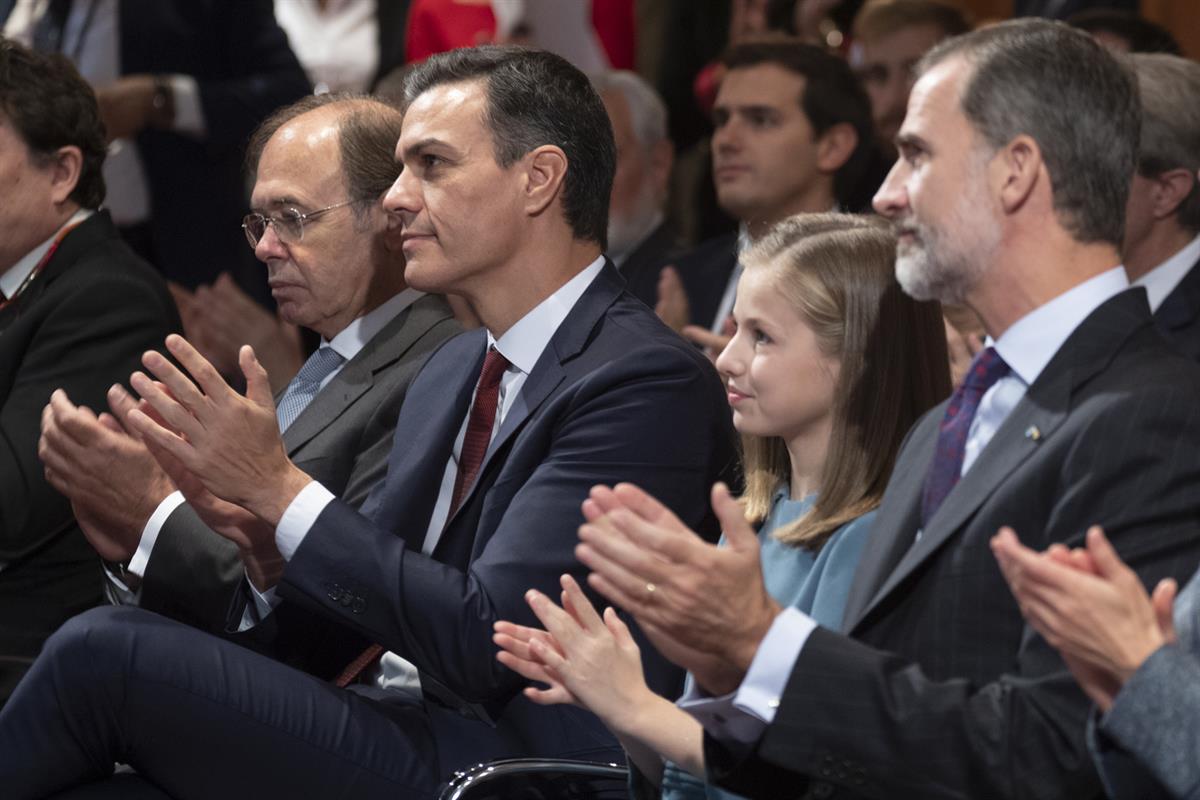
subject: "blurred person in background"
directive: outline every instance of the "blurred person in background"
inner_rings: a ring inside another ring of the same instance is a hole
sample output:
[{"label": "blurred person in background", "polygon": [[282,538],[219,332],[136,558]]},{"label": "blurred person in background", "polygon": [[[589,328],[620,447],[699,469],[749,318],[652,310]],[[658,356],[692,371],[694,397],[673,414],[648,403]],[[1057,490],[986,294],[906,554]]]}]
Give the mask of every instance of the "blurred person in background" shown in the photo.
[{"label": "blurred person in background", "polygon": [[1132,284],[1145,287],[1156,322],[1177,348],[1190,357],[1200,361],[1200,188],[1196,177],[1200,166],[1200,64],[1176,55],[1141,53],[1125,57],[1138,79],[1143,111],[1137,170],[1132,179],[1126,217],[1123,262]]},{"label": "blurred person in background", "polygon": [[631,71],[613,71],[592,76],[592,81],[606,108],[613,130],[617,151],[617,166],[610,198],[607,253],[624,277],[629,292],[651,307],[655,306],[660,271],[677,252],[678,244],[673,227],[666,221],[663,210],[673,165],[673,146],[667,135],[667,112],[662,100],[644,79]]},{"label": "blurred person in background", "polygon": [[780,220],[797,213],[833,211],[856,186],[866,166],[873,138],[868,99],[843,59],[793,38],[781,36],[743,42],[730,48],[721,60],[726,68],[714,109],[715,132],[711,143],[716,193],[722,208],[739,221],[739,233],[710,238],[679,258],[675,267],[662,271],[656,310],[664,321],[715,356],[725,345],[738,276],[738,250]]},{"label": "blurred person in background", "polygon": [[124,239],[169,279],[189,288],[212,281],[225,269],[257,300],[270,303],[262,271],[246,249],[237,225],[244,212],[246,192],[242,169],[243,147],[250,133],[273,110],[310,92],[309,83],[274,18],[270,0],[0,0],[0,16],[5,34],[39,50],[66,54],[95,89],[110,144],[105,176],[109,191],[106,205]]}]

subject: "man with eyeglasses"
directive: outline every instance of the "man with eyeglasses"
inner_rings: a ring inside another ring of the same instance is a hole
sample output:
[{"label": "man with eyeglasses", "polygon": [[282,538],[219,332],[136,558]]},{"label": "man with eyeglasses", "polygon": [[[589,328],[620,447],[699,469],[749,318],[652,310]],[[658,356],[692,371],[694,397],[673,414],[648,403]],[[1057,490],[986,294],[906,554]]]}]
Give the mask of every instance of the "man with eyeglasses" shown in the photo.
[{"label": "man with eyeglasses", "polygon": [[[440,346],[416,376],[400,411],[386,478],[358,512],[281,457],[265,375],[249,347],[241,351],[247,395],[230,392],[182,337],[168,337],[167,346],[199,384],[153,353],[143,360],[182,407],[142,374],[132,384],[187,441],[135,410],[128,418],[165,457],[186,465],[193,502],[258,559],[261,599],[274,608],[249,633],[258,645],[283,646],[314,638],[306,626],[283,631],[288,610],[324,619],[343,634],[366,634],[376,646],[351,654],[333,684],[140,609],[102,608],[81,615],[55,634],[0,718],[0,784],[13,796],[48,796],[71,785],[105,778],[118,759],[171,796],[431,798],[451,772],[488,759],[520,756],[619,759],[618,743],[593,714],[570,706],[541,707],[522,691],[526,681],[494,660],[493,623],[500,619],[533,620],[524,598],[529,588],[556,593],[562,573],[584,577],[574,554],[582,504],[595,482],[648,481],[680,515],[715,540],[719,531],[705,501],[712,482],[728,476],[736,459],[730,415],[719,378],[707,359],[625,290],[621,276],[603,255],[616,149],[604,105],[585,75],[557,55],[520,47],[478,47],[432,56],[406,74],[407,107],[395,155],[405,166],[383,203],[400,221],[409,284],[466,297],[485,325]],[[660,692],[678,690],[683,673],[650,649],[642,651],[648,678]],[[174,454],[180,443],[205,455]]]},{"label": "man with eyeglasses", "polygon": [[[251,139],[249,160],[256,174],[251,212],[242,224],[249,243],[264,264],[282,317],[320,333],[322,344],[278,398],[278,420],[287,454],[304,471],[334,489],[357,507],[384,474],[397,412],[413,373],[430,350],[460,330],[443,298],[406,287],[396,224],[378,202],[400,170],[390,153],[401,124],[400,113],[374,100],[325,95],[304,99],[269,118]],[[96,551],[109,562],[110,598],[151,609],[203,628],[221,630],[233,596],[245,573],[237,547],[205,526],[143,444],[117,424],[104,424],[60,392],[52,398],[43,420],[42,455],[54,485],[72,500],[76,516]],[[117,385],[108,396],[114,415],[122,421],[135,402]]]}]

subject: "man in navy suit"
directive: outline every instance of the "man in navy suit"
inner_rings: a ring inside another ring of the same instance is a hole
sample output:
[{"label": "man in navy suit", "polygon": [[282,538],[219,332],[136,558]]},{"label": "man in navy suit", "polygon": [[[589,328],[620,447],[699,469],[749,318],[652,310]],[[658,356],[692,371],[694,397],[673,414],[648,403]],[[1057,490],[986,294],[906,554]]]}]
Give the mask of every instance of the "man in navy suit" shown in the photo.
[{"label": "man in navy suit", "polygon": [[[315,614],[380,644],[349,665],[336,686],[138,609],[100,609],[72,620],[51,642],[0,718],[0,784],[20,796],[38,796],[108,774],[114,761],[125,762],[173,796],[431,796],[450,771],[482,759],[517,755],[614,757],[616,744],[595,718],[578,709],[541,708],[523,696],[521,679],[495,662],[491,627],[498,618],[533,623],[522,597],[528,588],[553,591],[562,572],[583,578],[573,554],[582,500],[596,482],[630,479],[651,486],[680,516],[715,538],[715,522],[705,510],[707,489],[734,461],[732,429],[719,380],[702,356],[626,292],[603,252],[615,153],[605,108],[583,74],[551,53],[511,48],[482,48],[437,55],[413,70],[406,82],[408,105],[397,153],[405,168],[383,203],[403,228],[407,282],[421,290],[458,293],[469,300],[486,327],[452,340],[435,353],[411,386],[401,410],[387,477],[359,514],[296,468],[284,455],[264,374],[247,347],[239,356],[249,384],[245,398],[231,391],[183,339],[170,337],[167,344],[196,382],[153,353],[143,360],[170,394],[139,373],[132,380],[166,425],[136,411],[130,416],[211,528],[237,541],[255,586],[232,620],[258,648],[273,648],[287,610]],[[680,675],[652,655],[648,672],[664,692]]]},{"label": "man in navy suit", "polygon": [[1161,330],[1183,354],[1200,361],[1200,180],[1196,177],[1200,166],[1200,64],[1178,56],[1163,54],[1133,54],[1127,58],[1137,77],[1144,110],[1137,169],[1131,185],[1123,252],[1124,264],[1131,281],[1146,288],[1152,311]]}]

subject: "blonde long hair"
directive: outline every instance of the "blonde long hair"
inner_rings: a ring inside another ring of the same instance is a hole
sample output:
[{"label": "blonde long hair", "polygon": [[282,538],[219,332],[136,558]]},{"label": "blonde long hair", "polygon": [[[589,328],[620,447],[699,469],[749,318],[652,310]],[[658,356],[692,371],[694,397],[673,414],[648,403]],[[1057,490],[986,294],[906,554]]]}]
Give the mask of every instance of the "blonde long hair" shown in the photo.
[{"label": "blonde long hair", "polygon": [[[889,224],[877,217],[828,213],[795,215],[782,221],[741,255],[745,271],[771,271],[777,292],[789,301],[812,330],[823,353],[841,361],[835,392],[831,436],[816,503],[802,518],[774,533],[778,540],[817,551],[839,527],[878,507],[904,435],[920,415],[950,394],[950,381],[944,329],[939,303],[914,301],[902,292],[894,276],[895,240]],[[782,438],[742,435],[746,487],[742,499],[747,516],[757,524],[766,518],[777,486],[790,480],[792,465]]]}]

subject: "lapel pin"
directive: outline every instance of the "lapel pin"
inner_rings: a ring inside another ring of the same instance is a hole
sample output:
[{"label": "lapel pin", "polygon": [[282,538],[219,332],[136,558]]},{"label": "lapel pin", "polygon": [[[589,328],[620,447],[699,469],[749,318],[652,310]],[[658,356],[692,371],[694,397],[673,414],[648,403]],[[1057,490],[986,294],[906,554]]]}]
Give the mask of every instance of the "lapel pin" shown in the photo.
[{"label": "lapel pin", "polygon": [[1024,432],[1025,437],[1035,442],[1040,441],[1042,435],[1040,429],[1035,425],[1031,425]]}]

